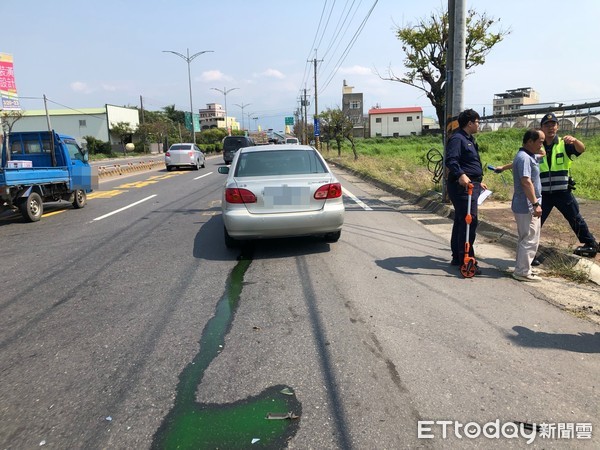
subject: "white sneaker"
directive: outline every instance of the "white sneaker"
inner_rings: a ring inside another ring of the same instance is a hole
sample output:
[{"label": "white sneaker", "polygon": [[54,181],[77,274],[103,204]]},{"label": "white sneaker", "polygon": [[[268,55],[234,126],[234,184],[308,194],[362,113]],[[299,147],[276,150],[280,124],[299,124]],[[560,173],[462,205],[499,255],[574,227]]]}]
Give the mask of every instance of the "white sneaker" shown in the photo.
[{"label": "white sneaker", "polygon": [[541,282],[542,278],[534,274],[530,274],[525,276],[513,273],[512,276],[515,279],[519,281],[530,282]]}]

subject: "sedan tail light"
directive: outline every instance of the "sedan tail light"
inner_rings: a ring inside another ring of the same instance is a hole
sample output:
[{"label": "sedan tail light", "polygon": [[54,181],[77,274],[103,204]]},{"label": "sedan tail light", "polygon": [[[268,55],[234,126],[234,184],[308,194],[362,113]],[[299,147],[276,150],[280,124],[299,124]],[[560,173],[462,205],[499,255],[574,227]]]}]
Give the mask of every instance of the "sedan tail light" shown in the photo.
[{"label": "sedan tail light", "polygon": [[330,183],[332,184],[327,184],[320,187],[317,190],[314,195],[314,198],[318,200],[323,199],[329,199],[338,198],[342,196],[342,188],[340,183]]},{"label": "sedan tail light", "polygon": [[166,156],[170,157],[170,155],[171,157],[170,152],[167,151],[165,154],[165,156]]},{"label": "sedan tail light", "polygon": [[191,158],[193,158],[193,154],[194,155],[192,151],[190,151],[189,153],[188,151],[188,156]]},{"label": "sedan tail light", "polygon": [[250,191],[246,189],[234,188],[227,188],[225,192],[225,199],[227,203],[237,204],[244,203],[256,203],[257,199],[255,195]]}]

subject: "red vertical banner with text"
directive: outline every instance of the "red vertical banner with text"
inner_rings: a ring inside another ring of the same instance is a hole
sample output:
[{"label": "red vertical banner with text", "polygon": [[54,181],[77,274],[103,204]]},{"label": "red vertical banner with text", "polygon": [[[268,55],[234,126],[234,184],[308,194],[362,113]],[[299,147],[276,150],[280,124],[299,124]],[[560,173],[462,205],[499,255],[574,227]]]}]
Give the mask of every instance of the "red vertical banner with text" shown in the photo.
[{"label": "red vertical banner with text", "polygon": [[21,110],[17,92],[14,74],[13,56],[5,53],[0,53],[0,98],[1,102],[0,106],[0,110]]}]

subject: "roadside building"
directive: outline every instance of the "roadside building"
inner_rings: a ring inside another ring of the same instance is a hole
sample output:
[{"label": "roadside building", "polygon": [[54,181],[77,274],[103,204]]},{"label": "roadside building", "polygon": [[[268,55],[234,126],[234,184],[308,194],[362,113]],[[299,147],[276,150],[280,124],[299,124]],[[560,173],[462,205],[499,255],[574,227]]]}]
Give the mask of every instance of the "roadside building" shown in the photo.
[{"label": "roadside building", "polygon": [[403,108],[374,108],[370,109],[368,114],[369,120],[369,137],[395,137],[415,135],[421,135],[423,127],[423,111],[421,107],[405,107]]},{"label": "roadside building", "polygon": [[342,112],[346,118],[347,116],[353,124],[353,137],[365,137],[365,127],[363,111],[363,93],[353,93],[354,86],[347,86],[346,80],[343,81],[342,102]]},{"label": "roadside building", "polygon": [[423,117],[423,132],[430,132],[436,130],[440,130],[440,127],[438,122],[436,118],[430,117]]},{"label": "roadside building", "polygon": [[529,105],[539,104],[539,96],[537,92],[530,87],[522,88],[508,90],[503,93],[495,94],[493,100],[493,116],[505,115],[509,115],[520,109],[529,109]]},{"label": "roadside building", "polygon": [[215,103],[208,103],[205,108],[199,110],[200,120],[200,130],[206,130],[214,128],[226,128],[226,121],[231,130],[240,130],[240,125],[234,116],[228,116],[226,111],[221,104]]},{"label": "roadside building", "polygon": [[[48,110],[48,114],[52,128],[58,132],[72,136],[81,144],[85,144],[84,136],[90,136],[114,146],[121,144],[121,137],[111,132],[112,127],[119,123],[127,123],[134,133],[139,125],[139,110],[134,108],[121,107],[107,104],[102,108],[93,108]],[[48,125],[45,110],[23,111],[23,117],[15,122],[12,131],[31,131],[48,130]]]}]

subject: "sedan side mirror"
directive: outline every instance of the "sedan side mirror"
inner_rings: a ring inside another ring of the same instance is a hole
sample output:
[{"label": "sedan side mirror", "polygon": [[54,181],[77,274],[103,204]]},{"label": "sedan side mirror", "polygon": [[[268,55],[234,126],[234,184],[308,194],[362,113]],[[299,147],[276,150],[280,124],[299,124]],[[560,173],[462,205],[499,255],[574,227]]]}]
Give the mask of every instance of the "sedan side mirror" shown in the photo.
[{"label": "sedan side mirror", "polygon": [[229,172],[230,167],[228,166],[222,166],[218,167],[218,172],[222,174],[228,174]]}]

